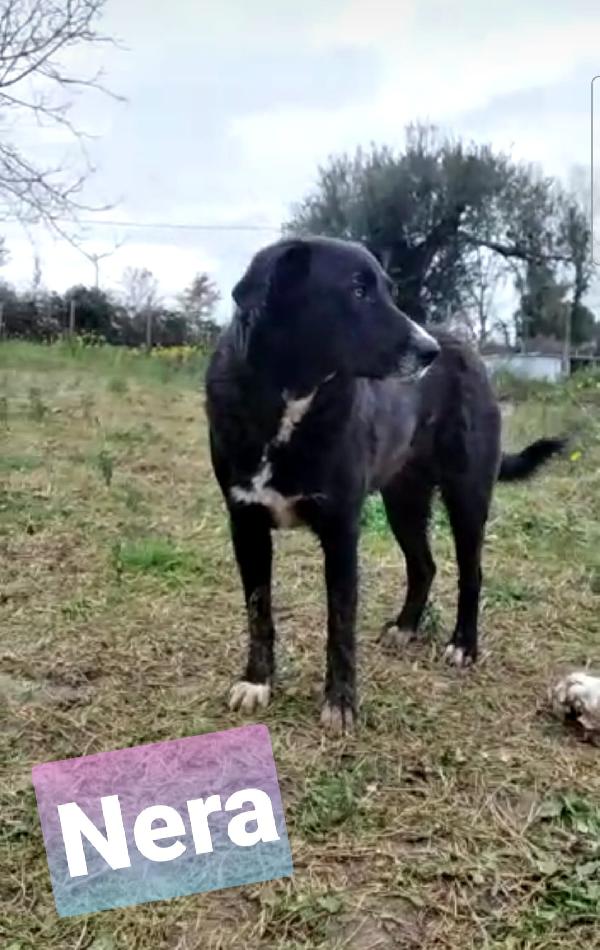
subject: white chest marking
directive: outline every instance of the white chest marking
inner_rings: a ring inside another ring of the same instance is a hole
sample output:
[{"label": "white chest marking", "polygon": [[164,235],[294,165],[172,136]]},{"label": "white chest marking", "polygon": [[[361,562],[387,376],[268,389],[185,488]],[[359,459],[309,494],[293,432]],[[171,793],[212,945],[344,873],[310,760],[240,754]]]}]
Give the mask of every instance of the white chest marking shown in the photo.
[{"label": "white chest marking", "polygon": [[286,399],[286,403],[277,434],[265,448],[259,468],[251,480],[250,489],[239,486],[233,486],[230,493],[233,500],[248,504],[259,504],[269,509],[279,527],[293,527],[298,524],[298,519],[294,511],[294,505],[304,496],[300,495],[286,497],[268,485],[273,475],[269,454],[271,446],[281,445],[289,442],[295,429],[309,409],[315,394],[314,390],[306,396],[298,399]]}]

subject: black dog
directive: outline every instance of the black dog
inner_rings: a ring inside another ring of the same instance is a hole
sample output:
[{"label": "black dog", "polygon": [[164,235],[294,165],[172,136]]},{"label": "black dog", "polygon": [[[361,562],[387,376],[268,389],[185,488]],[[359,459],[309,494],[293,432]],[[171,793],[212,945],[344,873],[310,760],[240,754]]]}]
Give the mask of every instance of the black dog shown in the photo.
[{"label": "black dog", "polygon": [[328,609],[327,669],[322,724],[335,732],[351,726],[356,710],[355,671],[355,623],[357,600],[357,548],[361,508],[367,493],[381,490],[389,522],[406,559],[408,586],[403,608],[381,637],[387,646],[398,646],[415,635],[436,572],[426,535],[433,489],[440,488],[454,533],[459,573],[458,615],[446,656],[453,665],[464,666],[476,661],[481,549],[494,481],[526,477],[563,445],[557,440],[540,440],[518,455],[502,457],[500,449],[500,413],[481,361],[469,348],[449,336],[427,334],[394,306],[390,281],[374,257],[359,245],[322,238],[282,241],[259,252],[232,293],[237,307],[211,361],[206,382],[212,465],[228,506],[233,542],[246,600],[249,629],[249,653],[244,679],[232,688],[230,707],[250,712],[269,701],[274,669],[274,628],[271,609],[271,529],[304,523],[318,535],[324,554]]}]

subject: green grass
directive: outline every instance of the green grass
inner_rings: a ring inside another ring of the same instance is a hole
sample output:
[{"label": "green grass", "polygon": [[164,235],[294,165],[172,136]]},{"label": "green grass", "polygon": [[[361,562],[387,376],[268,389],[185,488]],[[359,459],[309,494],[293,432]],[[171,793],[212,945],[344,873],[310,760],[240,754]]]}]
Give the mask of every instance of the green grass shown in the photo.
[{"label": "green grass", "polygon": [[368,809],[369,788],[375,788],[376,770],[368,761],[360,760],[355,763],[352,759],[348,762],[342,762],[335,772],[323,769],[307,779],[306,789],[296,811],[295,826],[298,833],[308,840],[317,840],[324,841],[337,829],[345,825],[348,830],[360,830],[364,825]]},{"label": "green grass", "polygon": [[366,500],[363,509],[361,519],[361,524],[362,528],[379,536],[386,537],[390,531],[383,503],[379,496],[369,496]]},{"label": "green grass", "polygon": [[170,575],[174,573],[196,571],[200,568],[197,556],[192,552],[182,550],[168,540],[160,538],[146,538],[137,541],[121,542],[116,545],[113,553],[116,570],[120,573],[125,571],[140,572],[153,572]]},{"label": "green grass", "polygon": [[379,650],[377,641],[382,624],[398,613],[404,589],[403,565],[378,498],[368,500],[363,516],[359,637],[360,731],[338,741],[323,739],[318,722],[326,623],[321,557],[316,541],[303,531],[277,534],[274,596],[279,677],[272,705],[260,716],[270,730],[294,857],[294,878],[66,920],[55,913],[29,770],[35,763],[229,728],[245,720],[227,710],[226,693],[242,667],[246,637],[241,594],[222,501],[211,471],[202,403],[202,356],[185,366],[160,364],[160,358],[102,347],[38,346],[0,343],[0,624],[0,946],[21,950],[238,950],[300,950],[439,950],[566,950],[600,946],[598,893],[600,834],[598,751],[549,714],[546,687],[566,670],[600,663],[600,418],[597,381],[587,375],[555,388],[524,385],[512,392],[503,441],[513,450],[542,435],[571,434],[571,451],[528,484],[497,487],[485,549],[481,665],[467,675],[445,669],[439,654],[455,620],[456,578],[452,539],[444,509],[437,503],[431,523],[438,571],[420,642],[395,659]]},{"label": "green grass", "polygon": [[11,340],[3,341],[0,350],[0,373],[9,370],[21,370],[24,374],[38,373],[46,377],[66,369],[70,373],[76,372],[81,373],[94,372],[104,378],[104,386],[111,395],[121,396],[129,391],[128,381],[134,379],[162,383],[191,384],[200,382],[207,363],[207,355],[200,352],[184,365],[173,365],[170,361],[160,358],[158,352],[153,355],[148,354],[143,351],[105,345],[87,346],[77,340],[72,343],[64,341],[48,344],[33,344],[26,341]]},{"label": "green grass", "polygon": [[4,473],[13,471],[20,472],[31,471],[43,465],[43,461],[39,456],[29,455],[2,455],[0,458],[0,473]]},{"label": "green grass", "polygon": [[505,371],[497,371],[493,377],[496,390],[501,399],[514,402],[533,401],[544,404],[563,404],[567,401],[576,403],[583,397],[590,404],[600,405],[600,374],[596,368],[578,370],[568,380],[564,380],[558,384],[540,380],[528,380]]},{"label": "green grass", "polygon": [[573,928],[583,925],[595,925],[600,914],[600,805],[576,794],[568,794],[548,797],[539,807],[528,834],[532,864],[539,877],[537,893],[526,913],[519,919],[517,932],[512,932],[513,946],[520,946],[531,940],[542,940],[552,934],[563,934],[566,943]]}]

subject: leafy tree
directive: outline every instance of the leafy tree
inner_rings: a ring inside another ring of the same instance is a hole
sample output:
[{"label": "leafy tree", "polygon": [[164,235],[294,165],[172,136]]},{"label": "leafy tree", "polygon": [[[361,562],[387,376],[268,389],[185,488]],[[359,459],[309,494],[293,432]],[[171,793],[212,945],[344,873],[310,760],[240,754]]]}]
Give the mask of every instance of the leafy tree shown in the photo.
[{"label": "leafy tree", "polygon": [[517,164],[508,156],[483,146],[440,137],[434,128],[416,125],[408,127],[405,147],[400,153],[384,147],[331,158],[328,164],[319,169],[316,190],[297,206],[286,229],[291,232],[326,234],[363,242],[377,255],[396,282],[398,304],[415,319],[439,321],[467,306],[479,249],[484,248],[497,254],[505,267],[522,271],[532,262],[569,266],[572,262],[572,248],[568,242],[560,190],[554,181],[530,166]]},{"label": "leafy tree", "polygon": [[515,325],[517,338],[523,345],[529,339],[537,337],[552,337],[560,340],[564,335],[569,306],[565,299],[568,287],[564,284],[558,283],[555,274],[550,266],[543,264],[530,264],[527,268],[524,281],[516,280],[521,293],[520,305],[515,314]]},{"label": "leafy tree", "polygon": [[156,281],[149,272],[142,269],[130,269],[127,275],[125,300],[94,287],[79,285],[71,288],[62,296],[43,289],[41,263],[36,260],[31,288],[20,294],[7,283],[0,282],[0,305],[3,311],[3,325],[7,335],[36,340],[52,340],[63,334],[67,330],[72,303],[75,308],[75,333],[92,337],[116,345],[139,347],[146,342],[148,312],[152,317],[152,341],[156,346],[178,346],[190,344],[212,345],[219,328],[206,318],[199,329],[193,317],[179,309],[166,308],[160,304]]},{"label": "leafy tree", "polygon": [[564,243],[569,249],[573,267],[573,276],[571,284],[567,330],[572,342],[578,345],[592,338],[595,319],[593,314],[583,303],[583,299],[590,287],[594,271],[592,256],[592,235],[588,223],[589,219],[575,196],[564,201],[562,227]]},{"label": "leafy tree", "polygon": [[66,326],[71,302],[75,303],[76,330],[77,334],[88,334],[112,343],[120,342],[121,332],[120,326],[123,321],[123,311],[111,296],[98,288],[79,285],[68,290],[64,296],[64,303],[63,330]]},{"label": "leafy tree", "polygon": [[20,295],[6,283],[1,283],[0,288],[0,302],[3,312],[3,322],[6,335],[35,340],[51,340],[57,337],[63,328],[64,314],[64,302],[59,295],[52,293],[36,294],[30,291]]},{"label": "leafy tree", "polygon": [[516,285],[521,295],[520,306],[516,314],[517,334],[520,338],[540,336],[552,337],[577,346],[593,338],[595,317],[583,301],[590,288],[594,273],[591,249],[592,239],[589,221],[589,201],[584,182],[574,168],[571,188],[568,192],[556,191],[554,205],[549,213],[554,215],[558,243],[565,249],[565,260],[549,258],[545,261],[529,262],[524,273],[517,274]]}]

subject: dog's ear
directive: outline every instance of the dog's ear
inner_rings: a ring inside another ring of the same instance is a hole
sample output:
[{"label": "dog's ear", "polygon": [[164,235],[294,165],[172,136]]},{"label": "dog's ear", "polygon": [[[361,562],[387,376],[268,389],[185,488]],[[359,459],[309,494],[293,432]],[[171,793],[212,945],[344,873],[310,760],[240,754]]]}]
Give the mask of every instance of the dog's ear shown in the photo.
[{"label": "dog's ear", "polygon": [[311,248],[308,244],[299,240],[270,248],[265,256],[258,255],[242,278],[233,288],[232,296],[239,309],[244,312],[254,312],[262,309],[267,302],[274,302],[297,288],[298,284],[307,276],[310,265]]},{"label": "dog's ear", "polygon": [[238,308],[242,311],[249,311],[258,307],[264,302],[265,288],[253,278],[251,271],[248,271],[244,276],[234,287],[232,291],[232,297]]},{"label": "dog's ear", "polygon": [[284,250],[283,254],[275,261],[269,280],[269,298],[273,300],[280,299],[297,290],[299,285],[305,280],[310,271],[311,253],[311,246],[307,243],[299,240],[294,242]]}]

